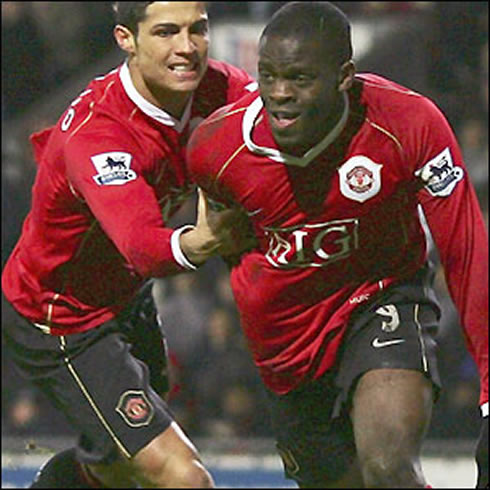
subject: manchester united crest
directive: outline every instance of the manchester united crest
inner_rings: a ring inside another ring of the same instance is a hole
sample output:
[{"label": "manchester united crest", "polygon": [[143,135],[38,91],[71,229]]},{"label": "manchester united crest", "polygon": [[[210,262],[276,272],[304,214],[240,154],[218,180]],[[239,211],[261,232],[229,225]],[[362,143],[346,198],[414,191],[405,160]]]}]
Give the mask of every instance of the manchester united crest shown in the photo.
[{"label": "manchester united crest", "polygon": [[366,156],[353,156],[338,169],[340,181],[340,190],[343,195],[348,198],[359,202],[363,202],[377,194],[381,187],[381,171],[382,165],[374,162]]},{"label": "manchester united crest", "polygon": [[128,390],[121,395],[116,410],[122,417],[127,424],[132,427],[139,427],[147,425],[151,422],[154,414],[154,409],[146,394],[141,390]]}]

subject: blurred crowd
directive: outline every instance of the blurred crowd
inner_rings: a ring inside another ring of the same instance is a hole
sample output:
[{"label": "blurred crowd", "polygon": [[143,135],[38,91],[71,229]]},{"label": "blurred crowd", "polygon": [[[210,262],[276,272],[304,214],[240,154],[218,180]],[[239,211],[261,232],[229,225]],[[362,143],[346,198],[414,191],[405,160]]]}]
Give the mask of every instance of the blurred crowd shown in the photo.
[{"label": "blurred crowd", "polygon": [[[2,2],[2,265],[12,250],[29,207],[31,186],[36,171],[27,139],[29,133],[55,121],[59,114],[45,115],[36,110],[41,102],[55,96],[60,86],[78,77],[91,78],[94,64],[116,49],[111,33],[112,13],[110,2]],[[170,353],[170,373],[172,388],[169,397],[170,405],[184,428],[193,436],[227,437],[234,436],[269,436],[270,432],[261,384],[242,335],[228,281],[228,269],[219,259],[213,259],[198,272],[158,281],[157,302],[165,327]],[[350,16],[351,20],[400,16],[423,20],[427,30],[424,81],[425,94],[434,99],[447,116],[456,133],[488,223],[488,2],[335,2]],[[429,437],[438,438],[475,437],[478,431],[478,373],[465,347],[456,311],[448,295],[443,273],[439,266],[435,284],[444,309],[439,335],[441,373],[445,388],[436,407]],[[50,434],[64,430],[69,436],[70,430],[64,421],[54,416],[46,400],[17,376],[2,346],[2,433],[8,435]],[[209,2],[210,22],[226,21],[230,17],[263,23],[283,2]],[[194,199],[189,201],[171,223],[176,225],[194,220],[196,203]],[[16,321],[16,317],[2,296],[2,323]],[[395,52],[392,59],[406,57],[407,53]]]}]

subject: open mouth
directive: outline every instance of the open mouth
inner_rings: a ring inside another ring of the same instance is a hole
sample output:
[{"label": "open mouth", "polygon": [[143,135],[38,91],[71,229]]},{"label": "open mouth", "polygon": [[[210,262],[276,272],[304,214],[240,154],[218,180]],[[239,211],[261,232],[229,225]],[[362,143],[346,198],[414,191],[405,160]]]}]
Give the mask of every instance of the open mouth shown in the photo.
[{"label": "open mouth", "polygon": [[281,129],[287,128],[293,125],[300,117],[300,113],[296,112],[272,111],[274,112],[270,112],[271,119],[272,123],[276,128]]},{"label": "open mouth", "polygon": [[198,66],[197,62],[193,62],[195,63],[188,63],[174,64],[169,66],[169,69],[173,71],[180,72],[185,72],[196,71]]},{"label": "open mouth", "polygon": [[181,79],[194,78],[199,74],[199,68],[200,66],[198,62],[194,62],[192,63],[177,63],[173,64],[168,67],[171,72]]}]

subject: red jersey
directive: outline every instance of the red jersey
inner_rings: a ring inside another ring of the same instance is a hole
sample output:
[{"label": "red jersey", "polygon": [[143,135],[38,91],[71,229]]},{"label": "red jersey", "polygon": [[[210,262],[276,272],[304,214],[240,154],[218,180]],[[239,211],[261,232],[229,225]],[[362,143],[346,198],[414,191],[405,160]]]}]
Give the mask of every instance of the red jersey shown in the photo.
[{"label": "red jersey", "polygon": [[177,120],[164,111],[146,101],[135,89],[126,63],[102,77],[95,78],[70,106],[55,125],[31,137],[38,169],[32,192],[32,208],[24,222],[21,236],[4,268],[1,284],[6,297],[17,311],[32,322],[56,335],[79,332],[95,327],[112,318],[125,307],[145,278],[165,276],[184,270],[187,264],[173,230],[164,225],[193,189],[184,164],[184,148],[191,128],[217,108],[240,98],[255,82],[245,71],[210,59],[207,72],[188,104],[181,120]]},{"label": "red jersey", "polygon": [[370,74],[359,74],[345,99],[345,110],[336,127],[301,158],[281,153],[274,142],[262,101],[258,93],[249,94],[236,103],[219,110],[198,127],[188,144],[188,166],[193,177],[208,193],[211,198],[228,205],[238,202],[248,213],[259,242],[258,248],[246,255],[232,271],[231,284],[254,360],[267,386],[278,394],[286,393],[306,379],[316,379],[332,366],[353,310],[391,284],[412,276],[427,259],[426,236],[421,221],[422,210],[439,251],[452,297],[459,311],[469,348],[479,367],[482,383],[482,403],[488,399],[488,237],[477,199],[467,174],[458,145],[447,121],[431,100],[383,78]]}]

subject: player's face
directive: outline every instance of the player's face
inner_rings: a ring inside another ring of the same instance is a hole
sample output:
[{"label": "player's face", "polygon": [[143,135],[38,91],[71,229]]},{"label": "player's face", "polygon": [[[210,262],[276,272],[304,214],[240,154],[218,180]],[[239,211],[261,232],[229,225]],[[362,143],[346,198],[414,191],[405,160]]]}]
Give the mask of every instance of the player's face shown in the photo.
[{"label": "player's face", "polygon": [[303,155],[307,150],[321,141],[337,122],[345,106],[339,85],[340,68],[330,66],[324,59],[324,48],[318,40],[292,37],[266,36],[261,42],[259,49],[258,76],[260,91],[267,113],[275,142],[281,150],[294,155]]},{"label": "player's face", "polygon": [[134,83],[143,96],[149,95],[154,97],[158,100],[170,91],[173,97],[177,97],[181,94],[188,94],[197,88],[207,68],[208,50],[209,45],[208,20],[204,2],[153,2],[146,8],[146,16],[138,25],[138,32],[136,38],[131,34],[121,41],[118,37],[117,26],[115,34],[121,48],[128,52],[130,61],[130,68]]}]

